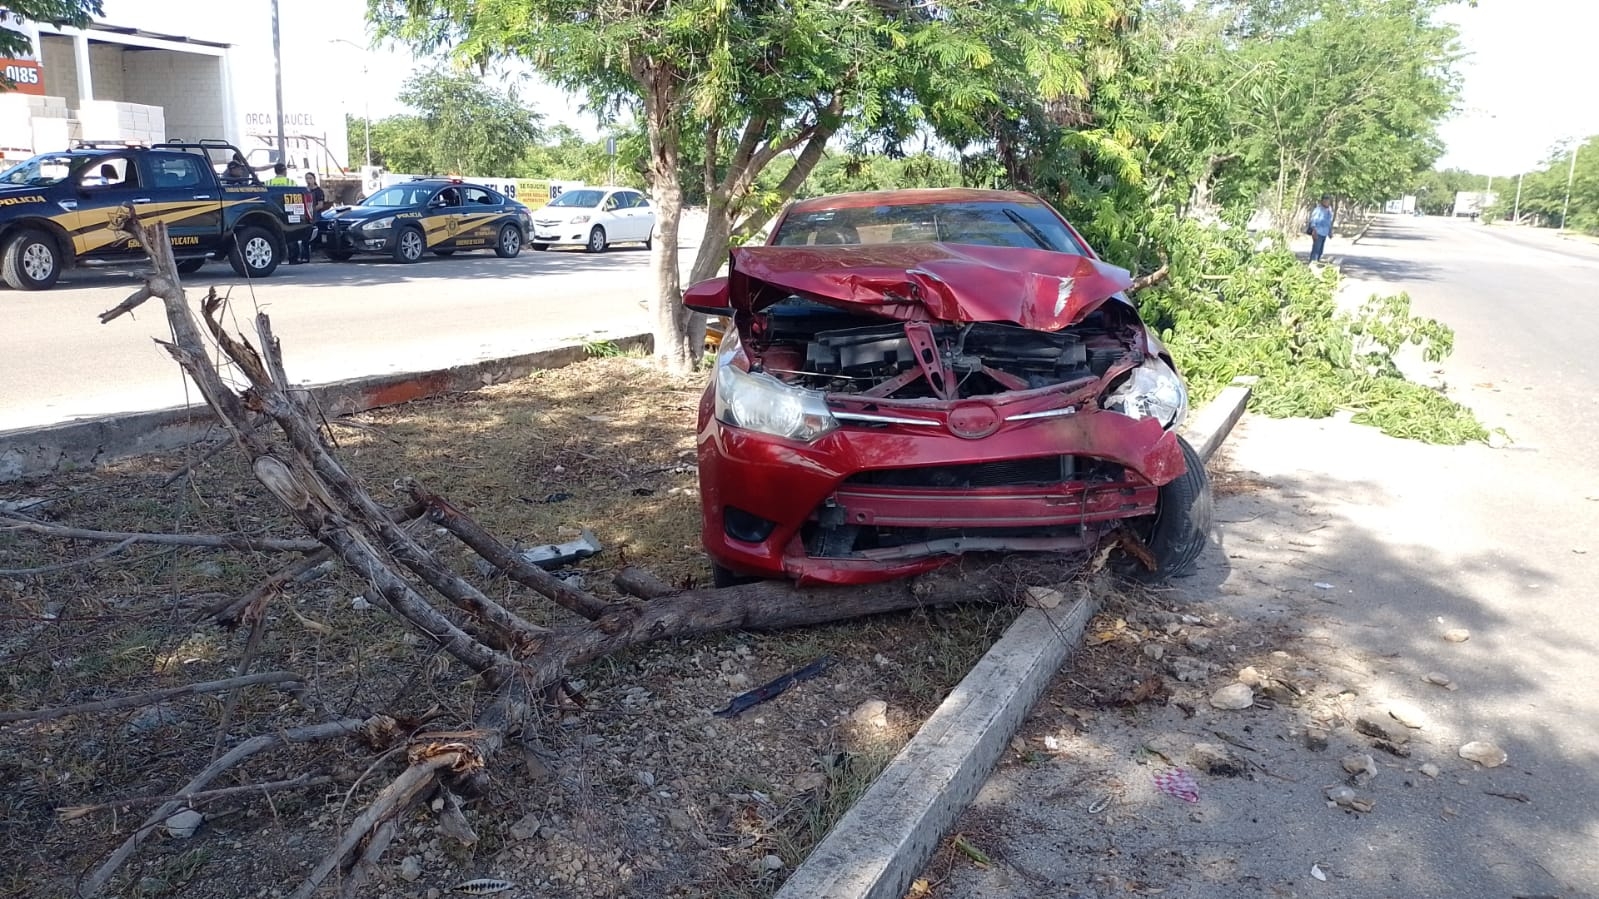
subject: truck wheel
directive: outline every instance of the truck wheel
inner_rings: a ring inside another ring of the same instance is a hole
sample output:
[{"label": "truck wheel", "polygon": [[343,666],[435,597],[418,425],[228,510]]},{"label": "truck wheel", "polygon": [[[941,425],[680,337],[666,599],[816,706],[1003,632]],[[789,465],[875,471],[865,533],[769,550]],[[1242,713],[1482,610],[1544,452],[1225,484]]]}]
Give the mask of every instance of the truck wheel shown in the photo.
[{"label": "truck wheel", "polygon": [[11,238],[0,252],[0,276],[9,287],[20,290],[47,290],[55,284],[63,267],[58,248],[49,235],[41,231],[29,229],[20,232]]},{"label": "truck wheel", "polygon": [[282,261],[284,253],[281,243],[266,229],[251,226],[238,229],[235,233],[232,247],[229,253],[229,261],[236,275],[246,278],[264,278],[270,276]]},{"label": "truck wheel", "polygon": [[602,253],[607,249],[608,243],[606,233],[603,227],[595,226],[591,231],[586,246],[587,251],[591,253]]},{"label": "truck wheel", "polygon": [[418,261],[422,256],[425,250],[425,240],[421,231],[414,228],[402,228],[396,235],[392,252],[394,260],[404,263],[413,263]]},{"label": "truck wheel", "polygon": [[533,250],[542,252],[548,250],[550,245],[545,243],[532,243],[528,245],[531,246]]},{"label": "truck wheel", "polygon": [[514,258],[519,255],[522,245],[522,235],[520,231],[515,225],[508,224],[501,227],[495,249],[496,253],[500,258]]},{"label": "truck wheel", "polygon": [[177,271],[181,274],[191,274],[201,269],[207,260],[203,258],[184,259],[177,261]]}]

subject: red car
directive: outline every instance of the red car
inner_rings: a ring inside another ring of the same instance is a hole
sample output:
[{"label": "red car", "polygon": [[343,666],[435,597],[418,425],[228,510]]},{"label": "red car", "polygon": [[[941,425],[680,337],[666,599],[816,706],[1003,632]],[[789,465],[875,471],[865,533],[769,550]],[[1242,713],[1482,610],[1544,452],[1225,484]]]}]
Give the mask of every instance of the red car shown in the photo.
[{"label": "red car", "polygon": [[1075,552],[1089,549],[1120,526],[1142,540],[1155,564],[1141,573],[1154,580],[1187,572],[1206,543],[1211,513],[1210,487],[1200,459],[1175,430],[1185,417],[1188,394],[1167,353],[1122,293],[1132,284],[1126,271],[1101,262],[1076,231],[1048,204],[1029,194],[969,189],[934,189],[847,194],[797,202],[775,224],[768,245],[733,249],[728,274],[686,290],[685,304],[696,311],[733,318],[699,409],[697,441],[705,545],[720,585],[751,577],[786,578],[803,583],[860,584],[925,572],[967,552]]}]

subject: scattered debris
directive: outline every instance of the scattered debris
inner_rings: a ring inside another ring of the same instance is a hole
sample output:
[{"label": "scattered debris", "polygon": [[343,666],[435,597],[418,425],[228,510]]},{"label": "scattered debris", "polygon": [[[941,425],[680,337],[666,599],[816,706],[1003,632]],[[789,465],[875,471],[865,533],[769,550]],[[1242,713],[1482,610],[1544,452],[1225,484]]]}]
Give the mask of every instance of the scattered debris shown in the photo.
[{"label": "scattered debris", "polygon": [[408,855],[400,863],[399,876],[406,881],[413,882],[419,879],[422,873],[422,863],[421,858],[415,855]]},{"label": "scattered debris", "polygon": [[1154,774],[1154,781],[1158,790],[1165,794],[1189,803],[1197,803],[1199,799],[1197,785],[1190,774],[1184,768],[1171,768]]},{"label": "scattered debris", "polygon": [[1106,810],[1111,804],[1113,798],[1110,794],[1106,794],[1101,797],[1089,805],[1087,810],[1089,814],[1098,814]]},{"label": "scattered debris", "polygon": [[766,854],[762,860],[762,867],[767,871],[776,871],[781,870],[784,866],[783,860],[778,856],[774,854]]},{"label": "scattered debris", "polygon": [[1268,676],[1253,666],[1248,666],[1238,671],[1237,681],[1252,688],[1264,687],[1271,680]]},{"label": "scattered debris", "polygon": [[1213,642],[1211,638],[1199,635],[1189,635],[1184,642],[1187,648],[1194,652],[1201,653],[1207,652],[1213,647]]},{"label": "scattered debris", "polygon": [[1313,864],[1309,874],[1315,879],[1323,882],[1327,881],[1327,876],[1317,864]]},{"label": "scattered debris", "polygon": [[1318,752],[1325,751],[1329,744],[1329,732],[1323,728],[1315,727],[1308,727],[1305,732],[1303,742],[1308,749]]},{"label": "scattered debris", "polygon": [[764,685],[734,697],[726,707],[713,713],[716,717],[730,718],[735,717],[749,708],[774,698],[795,684],[816,677],[825,672],[832,663],[830,658],[823,656],[800,669],[785,674]]},{"label": "scattered debris", "polygon": [[1455,628],[1444,631],[1442,637],[1445,641],[1453,643],[1462,643],[1470,640],[1470,631],[1464,628]]},{"label": "scattered debris", "polygon": [[1526,794],[1518,792],[1504,792],[1489,790],[1482,791],[1487,795],[1523,803],[1529,803],[1533,800]]},{"label": "scattered debris", "polygon": [[1344,756],[1341,760],[1341,765],[1344,771],[1358,779],[1362,777],[1369,779],[1376,776],[1377,772],[1375,761],[1370,754],[1357,753]]},{"label": "scattered debris", "polygon": [[1343,785],[1327,788],[1326,794],[1328,801],[1335,806],[1352,810],[1363,813],[1370,812],[1375,806],[1375,800],[1360,797],[1353,788]]},{"label": "scattered debris", "polygon": [[1335,585],[1325,582],[1316,582],[1312,585],[1317,589],[1326,590],[1330,590],[1335,589]]},{"label": "scattered debris", "polygon": [[1384,711],[1369,711],[1356,719],[1355,728],[1361,734],[1395,744],[1403,744],[1410,739],[1409,729]]},{"label": "scattered debris", "polygon": [[1402,743],[1397,743],[1384,739],[1375,739],[1373,742],[1373,747],[1397,757],[1406,758],[1410,757],[1411,751],[1408,746]]},{"label": "scattered debris", "polygon": [[448,889],[452,892],[458,892],[473,895],[484,895],[508,891],[515,888],[516,884],[507,880],[488,878],[481,878],[457,884]]},{"label": "scattered debris", "polygon": [[981,868],[988,868],[992,863],[989,857],[980,849],[973,844],[962,834],[957,834],[952,839],[952,845],[964,854]]},{"label": "scattered debris", "polygon": [[1167,695],[1164,679],[1159,674],[1151,674],[1136,685],[1129,691],[1121,695],[1115,702],[1120,705],[1129,706],[1141,704]]},{"label": "scattered debris", "polygon": [[888,725],[886,715],[888,707],[886,701],[879,699],[870,699],[859,704],[850,714],[850,719],[857,724],[882,729]]},{"label": "scattered debris", "polygon": [[[546,544],[518,551],[517,555],[525,562],[547,570],[564,566],[588,558],[601,552],[603,547],[591,530],[583,529],[574,540],[558,544]],[[493,576],[500,573],[498,568],[484,559],[478,559],[474,565],[483,576]]]},{"label": "scattered debris", "polygon": [[1423,677],[1424,681],[1430,684],[1440,686],[1452,691],[1458,689],[1448,676],[1438,672],[1430,672]]},{"label": "scattered debris", "polygon": [[1485,768],[1493,768],[1505,764],[1508,760],[1508,756],[1505,751],[1493,743],[1482,741],[1472,741],[1460,746],[1459,753],[1460,757],[1476,762]]},{"label": "scattered debris", "polygon": [[1440,769],[1436,764],[1430,763],[1424,763],[1419,769],[1421,773],[1430,778],[1437,778],[1441,773]]},{"label": "scattered debris", "polygon": [[1189,750],[1188,761],[1194,768],[1212,776],[1231,777],[1239,777],[1248,774],[1248,764],[1234,755],[1224,746],[1212,743],[1197,743]]},{"label": "scattered debris", "polygon": [[537,836],[541,826],[541,820],[537,814],[530,812],[521,817],[518,821],[509,828],[509,834],[512,839],[519,841],[531,840]]},{"label": "scattered debris", "polygon": [[1218,670],[1218,666],[1203,661],[1192,656],[1184,656],[1171,657],[1166,666],[1174,678],[1183,683],[1190,683],[1202,681]]},{"label": "scattered debris", "polygon": [[1044,609],[1054,609],[1060,606],[1067,598],[1058,590],[1050,587],[1035,586],[1027,588],[1024,605]]},{"label": "scattered debris", "polygon": [[1427,720],[1425,714],[1413,704],[1396,700],[1388,702],[1386,708],[1390,717],[1407,727],[1413,729],[1423,729]]},{"label": "scattered debris", "polygon": [[1240,710],[1250,708],[1254,703],[1253,691],[1248,684],[1240,683],[1233,683],[1219,689],[1212,693],[1208,700],[1212,707],[1223,710]]},{"label": "scattered debris", "polygon": [[168,817],[165,822],[165,827],[169,835],[177,839],[187,839],[193,837],[204,820],[204,816],[198,811],[191,809],[182,809]]}]

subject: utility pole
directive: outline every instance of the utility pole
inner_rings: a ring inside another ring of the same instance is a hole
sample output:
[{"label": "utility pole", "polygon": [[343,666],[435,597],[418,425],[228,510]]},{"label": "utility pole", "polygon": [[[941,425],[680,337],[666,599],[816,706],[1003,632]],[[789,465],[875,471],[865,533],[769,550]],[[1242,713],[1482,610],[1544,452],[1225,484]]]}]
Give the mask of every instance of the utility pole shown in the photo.
[{"label": "utility pole", "polygon": [[1522,189],[1523,172],[1517,177],[1517,186],[1514,204],[1513,217],[1513,223],[1519,224],[1519,205]]},{"label": "utility pole", "polygon": [[1581,145],[1580,141],[1573,145],[1572,154],[1568,174],[1568,179],[1562,213],[1560,231],[1565,231],[1567,224],[1567,215],[1569,211],[1569,204],[1575,166]]},{"label": "utility pole", "polygon": [[272,0],[271,6],[275,85],[276,89],[276,123],[278,156],[280,162],[287,163],[284,117],[283,89],[278,0]]}]

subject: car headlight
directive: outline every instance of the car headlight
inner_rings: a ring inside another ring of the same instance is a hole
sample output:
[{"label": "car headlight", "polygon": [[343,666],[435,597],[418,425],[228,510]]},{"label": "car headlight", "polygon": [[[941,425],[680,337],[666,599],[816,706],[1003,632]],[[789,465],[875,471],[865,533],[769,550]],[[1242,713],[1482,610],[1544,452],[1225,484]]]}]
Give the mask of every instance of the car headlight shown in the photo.
[{"label": "car headlight", "polygon": [[837,428],[838,424],[826,406],[823,393],[792,387],[767,374],[745,372],[732,365],[724,364],[718,367],[716,379],[715,414],[719,421],[732,426],[784,438],[810,442]]},{"label": "car headlight", "polygon": [[392,226],[395,219],[393,216],[389,216],[369,221],[360,226],[362,230],[379,230],[388,228]]},{"label": "car headlight", "polygon": [[1115,389],[1106,394],[1102,402],[1103,408],[1123,414],[1135,419],[1150,417],[1158,420],[1168,429],[1177,427],[1185,419],[1188,406],[1186,387],[1175,371],[1160,358],[1152,357],[1130,372]]},{"label": "car headlight", "polygon": [[584,214],[582,215],[576,215],[570,218],[568,223],[573,224],[580,224],[589,222],[591,217],[590,215]]}]

